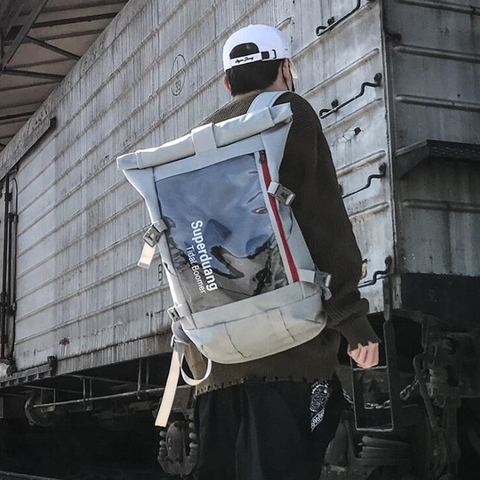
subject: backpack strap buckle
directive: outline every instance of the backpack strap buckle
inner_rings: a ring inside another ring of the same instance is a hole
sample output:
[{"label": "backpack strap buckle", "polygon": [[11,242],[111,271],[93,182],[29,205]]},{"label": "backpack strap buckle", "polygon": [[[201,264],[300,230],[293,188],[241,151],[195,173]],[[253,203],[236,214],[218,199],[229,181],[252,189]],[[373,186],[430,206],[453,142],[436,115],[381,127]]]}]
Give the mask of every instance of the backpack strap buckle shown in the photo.
[{"label": "backpack strap buckle", "polygon": [[319,283],[327,288],[329,288],[331,283],[332,275],[328,273],[319,271],[315,271],[315,283]]},{"label": "backpack strap buckle", "polygon": [[162,220],[156,222],[149,227],[143,236],[143,240],[152,248],[158,243],[163,232],[167,230],[167,224]]},{"label": "backpack strap buckle", "polygon": [[272,181],[269,185],[267,193],[279,201],[287,206],[291,205],[296,196],[292,191],[278,183]]},{"label": "backpack strap buckle", "polygon": [[175,307],[169,307],[171,308],[167,309],[167,312],[173,322],[177,322],[181,317]]},{"label": "backpack strap buckle", "polygon": [[168,228],[166,224],[163,220],[160,220],[151,225],[148,229],[143,236],[144,244],[139,261],[138,261],[137,265],[142,268],[148,269],[150,266],[152,261],[155,254],[155,248],[160,239],[162,235]]},{"label": "backpack strap buckle", "polygon": [[182,318],[187,316],[191,314],[190,309],[185,305],[177,305],[167,309],[167,313],[168,313],[172,321],[172,322],[176,322]]},{"label": "backpack strap buckle", "polygon": [[298,269],[299,280],[311,283],[315,283],[324,287],[329,288],[331,283],[332,275],[328,273],[321,271],[317,269],[313,270],[302,269]]}]

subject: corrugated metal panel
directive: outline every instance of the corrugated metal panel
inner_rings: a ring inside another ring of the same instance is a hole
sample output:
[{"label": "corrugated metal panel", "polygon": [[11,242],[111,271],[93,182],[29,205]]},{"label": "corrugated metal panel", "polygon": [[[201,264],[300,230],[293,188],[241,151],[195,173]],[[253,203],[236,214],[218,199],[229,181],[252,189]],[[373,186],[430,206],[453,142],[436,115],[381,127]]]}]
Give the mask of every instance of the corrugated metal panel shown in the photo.
[{"label": "corrugated metal panel", "polygon": [[[360,8],[336,27],[318,38],[315,31],[318,25],[327,25],[330,18],[340,19],[354,9],[358,2],[352,0],[348,2],[315,2],[301,5],[295,15],[294,44],[298,49],[295,59],[301,73],[301,92],[318,111],[331,108],[332,101],[343,104],[360,93],[365,82],[374,83],[374,75],[381,74],[383,79],[383,54],[380,7],[378,2],[362,2]],[[363,95],[321,121],[337,170],[339,182],[345,195],[364,187],[370,175],[379,173],[381,163],[389,163],[389,150],[387,134],[384,82],[377,88],[365,87]],[[372,279],[374,272],[385,269],[385,258],[393,253],[393,242],[390,176],[388,166],[386,178],[372,181],[370,188],[348,197],[345,202],[365,263],[365,277],[361,282],[363,295],[369,299],[372,311],[383,310],[383,296],[381,282],[368,286]]]},{"label": "corrugated metal panel", "polygon": [[[252,22],[278,25],[293,38],[293,50],[301,73],[298,88],[318,111],[336,99],[341,103],[358,94],[362,84],[384,70],[380,6],[378,2],[366,2],[341,25],[317,39],[315,29],[333,15],[343,16],[358,3],[340,5],[336,2],[244,1],[173,1],[145,0],[128,4],[48,100],[52,114],[58,117],[58,126],[50,141],[23,161],[18,176],[20,194],[19,213],[18,301],[16,358],[19,370],[45,363],[47,355],[56,355],[74,370],[86,362],[74,356],[113,348],[169,329],[164,310],[171,300],[164,284],[160,290],[156,269],[146,272],[135,267],[141,244],[140,231],[149,222],[141,199],[117,171],[114,159],[121,153],[160,144],[185,133],[230,100],[222,84],[221,50],[224,40],[235,30]],[[365,89],[365,94],[322,121],[345,194],[357,189],[389,159],[384,85]],[[372,187],[348,198],[346,204],[368,268],[364,283],[371,279],[374,271],[384,269],[384,258],[393,252],[393,236],[389,167],[386,178],[372,181]],[[363,288],[375,311],[383,306],[380,285]],[[97,355],[95,367],[114,360],[110,355]],[[114,361],[127,360],[117,353]],[[137,350],[131,346],[128,359]]]},{"label": "corrugated metal panel", "polygon": [[[183,134],[228,101],[229,97],[222,85],[221,49],[224,41],[232,31],[251,22],[277,23],[284,20],[289,2],[276,8],[274,2],[145,1],[129,3],[49,99],[43,109],[57,115],[58,127],[50,141],[22,162],[18,177],[20,187],[19,210],[18,299],[16,359],[19,370],[44,362],[49,355],[57,355],[61,363],[75,370],[86,364],[77,355],[105,350],[169,330],[165,312],[171,301],[165,285],[160,289],[156,269],[146,272],[137,268],[136,263],[141,245],[140,232],[148,222],[146,210],[140,198],[117,170],[114,160],[121,153],[158,144]],[[98,362],[123,361],[136,350],[132,345],[124,358],[97,355]]]},{"label": "corrugated metal panel", "polygon": [[480,117],[480,39],[478,34],[480,26],[480,0],[437,1],[417,0],[395,0],[385,3],[385,29],[391,35],[401,35],[401,41],[390,38],[388,50],[392,91],[392,129],[395,151],[428,138],[455,142],[478,143],[478,124]]},{"label": "corrugated metal panel", "polygon": [[398,186],[402,201],[400,205],[402,225],[400,243],[403,269],[408,272],[430,273],[449,275],[480,276],[480,252],[479,248],[480,230],[480,164],[471,162],[454,162],[446,160],[438,161],[426,161],[418,167]]},{"label": "corrugated metal panel", "polygon": [[[55,109],[60,124],[53,139],[22,165],[18,178],[20,189],[19,257],[18,262],[17,363],[21,369],[45,362],[47,356],[55,354],[60,360],[150,335],[166,328],[164,309],[171,301],[165,288],[159,290],[156,271],[145,272],[136,268],[140,231],[147,222],[145,209],[137,195],[118,173],[112,160],[123,152],[159,144],[184,133],[230,99],[222,86],[221,51],[223,42],[232,31],[249,23],[266,23],[278,25],[292,36],[302,78],[300,88],[316,108],[321,109],[333,99],[356,93],[361,84],[382,70],[379,8],[374,5],[365,6],[342,27],[317,40],[315,33],[316,25],[328,14],[325,4],[310,9],[301,4],[268,2],[152,1],[135,11],[126,9],[122,14],[132,16],[113,40],[116,20],[107,30],[91,53],[97,60],[84,64],[80,77],[74,72],[71,83]],[[359,101],[331,116],[324,124],[345,191],[357,188],[387,155],[385,115],[382,89],[369,91]],[[383,266],[383,259],[391,247],[388,181],[379,181],[366,193],[351,197],[348,207],[371,272]],[[385,249],[379,249],[365,234],[373,228],[385,241]],[[350,135],[357,126],[362,134]],[[331,10],[338,7],[331,1]]]},{"label": "corrugated metal panel", "polygon": [[[480,0],[437,1],[417,0],[396,0],[385,4],[385,28],[388,33],[388,55],[391,103],[390,128],[394,152],[399,155],[408,147],[426,139],[474,144],[480,143],[478,128],[480,118]],[[412,170],[407,176],[399,180],[396,189],[398,216],[398,259],[400,270],[410,272],[471,276],[478,276],[480,269],[480,253],[477,248],[480,231],[480,198],[477,192],[480,170],[474,162],[431,159]]]}]

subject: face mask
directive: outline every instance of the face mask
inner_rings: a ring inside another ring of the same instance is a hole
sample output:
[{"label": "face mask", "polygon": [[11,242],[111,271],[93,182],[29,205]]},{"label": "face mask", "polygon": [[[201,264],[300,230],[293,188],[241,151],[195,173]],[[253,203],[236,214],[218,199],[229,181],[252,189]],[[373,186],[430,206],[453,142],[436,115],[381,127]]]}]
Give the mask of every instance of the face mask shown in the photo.
[{"label": "face mask", "polygon": [[283,68],[282,70],[282,74],[284,81],[285,84],[287,88],[287,90],[294,92],[295,92],[295,88],[292,73],[290,67],[290,63],[289,65],[289,70],[291,78],[292,84],[292,89],[289,88],[288,85],[285,75],[283,73]]}]

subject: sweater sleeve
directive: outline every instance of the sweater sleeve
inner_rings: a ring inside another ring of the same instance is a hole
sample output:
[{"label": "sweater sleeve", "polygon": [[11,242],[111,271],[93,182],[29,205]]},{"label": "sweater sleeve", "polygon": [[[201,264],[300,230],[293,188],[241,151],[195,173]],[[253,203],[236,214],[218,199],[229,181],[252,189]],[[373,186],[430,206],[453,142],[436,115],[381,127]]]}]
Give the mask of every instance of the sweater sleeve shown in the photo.
[{"label": "sweater sleeve", "polygon": [[327,316],[327,328],[338,330],[346,339],[352,348],[356,348],[358,344],[367,345],[369,341],[378,343],[379,339],[368,322],[367,315],[369,308],[368,299],[361,298],[358,286],[362,268],[362,259],[350,221],[344,205],[329,147],[323,132],[318,116],[308,101],[293,93],[286,93],[277,100],[276,104],[290,102],[293,114],[293,120],[286,145],[284,157],[280,170],[280,183],[293,191],[296,195],[292,208],[315,263],[319,269],[332,274],[331,290],[332,296],[324,305]]}]

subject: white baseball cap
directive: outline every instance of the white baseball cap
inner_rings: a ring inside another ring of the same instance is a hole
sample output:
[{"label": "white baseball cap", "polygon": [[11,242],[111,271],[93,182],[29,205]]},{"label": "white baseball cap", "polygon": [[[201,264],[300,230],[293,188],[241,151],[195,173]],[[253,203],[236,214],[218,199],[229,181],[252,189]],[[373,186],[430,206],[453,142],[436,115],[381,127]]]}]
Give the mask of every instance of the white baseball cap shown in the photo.
[{"label": "white baseball cap", "polygon": [[[290,45],[282,32],[274,27],[263,25],[250,25],[233,33],[226,41],[223,48],[223,61],[224,71],[234,67],[259,61],[266,61],[280,59],[289,59],[293,79],[298,77],[298,73],[291,59]],[[233,49],[241,44],[253,44],[254,48],[252,52],[241,57],[231,58],[230,55]]]}]

